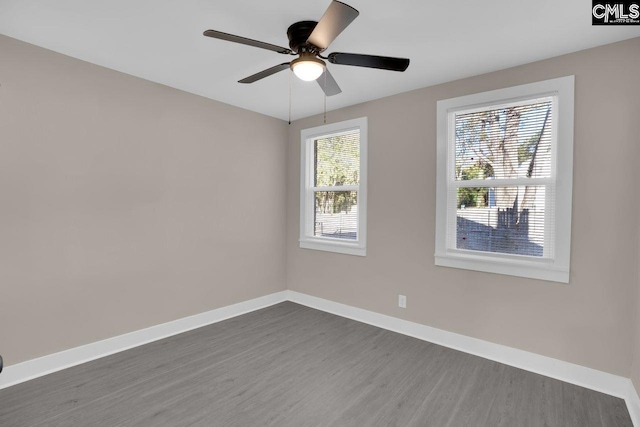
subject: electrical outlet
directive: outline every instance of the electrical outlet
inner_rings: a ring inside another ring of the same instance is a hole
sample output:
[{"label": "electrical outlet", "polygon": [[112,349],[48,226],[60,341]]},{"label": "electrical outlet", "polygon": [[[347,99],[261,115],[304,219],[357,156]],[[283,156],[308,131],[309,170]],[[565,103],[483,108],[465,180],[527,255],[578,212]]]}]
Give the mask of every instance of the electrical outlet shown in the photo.
[{"label": "electrical outlet", "polygon": [[399,307],[404,308],[408,307],[407,306],[407,299],[405,295],[399,295],[398,303]]}]

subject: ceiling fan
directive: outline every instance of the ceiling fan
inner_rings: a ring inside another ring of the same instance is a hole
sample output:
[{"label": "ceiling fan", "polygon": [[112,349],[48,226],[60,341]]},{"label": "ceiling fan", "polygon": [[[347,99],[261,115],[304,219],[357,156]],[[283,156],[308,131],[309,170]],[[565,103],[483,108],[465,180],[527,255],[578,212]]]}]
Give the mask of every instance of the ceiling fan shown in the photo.
[{"label": "ceiling fan", "polygon": [[252,83],[286,69],[290,68],[301,80],[308,81],[317,80],[327,97],[341,93],[341,89],[326,67],[325,59],[332,64],[356,66],[404,72],[409,65],[410,59],[349,53],[334,52],[326,56],[321,55],[335,39],[359,14],[357,10],[347,4],[333,0],[319,22],[313,21],[302,21],[294,23],[288,28],[287,33],[290,48],[283,47],[247,38],[214,30],[208,30],[204,32],[205,36],[270,50],[284,55],[297,55],[298,57],[290,62],[286,62],[267,69],[240,80],[239,83]]}]

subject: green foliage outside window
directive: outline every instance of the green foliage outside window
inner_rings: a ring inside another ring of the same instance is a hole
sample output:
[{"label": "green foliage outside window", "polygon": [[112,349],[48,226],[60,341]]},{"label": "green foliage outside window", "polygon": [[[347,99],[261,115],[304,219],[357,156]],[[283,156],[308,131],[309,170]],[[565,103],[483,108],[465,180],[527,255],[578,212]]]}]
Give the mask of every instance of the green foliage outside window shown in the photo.
[{"label": "green foliage outside window", "polygon": [[[315,187],[357,185],[359,181],[360,162],[359,133],[347,134],[315,140]],[[316,193],[316,208],[323,213],[338,213],[342,211],[350,212],[352,206],[357,205],[357,191],[321,191]]]},{"label": "green foliage outside window", "polygon": [[[487,206],[488,202],[488,188],[484,187],[477,188],[475,187],[463,187],[458,189],[458,193],[457,208],[461,208],[464,204],[465,207],[480,207]],[[491,177],[493,173],[491,165],[479,162],[460,171],[460,175],[463,180],[480,179],[485,179]]]}]

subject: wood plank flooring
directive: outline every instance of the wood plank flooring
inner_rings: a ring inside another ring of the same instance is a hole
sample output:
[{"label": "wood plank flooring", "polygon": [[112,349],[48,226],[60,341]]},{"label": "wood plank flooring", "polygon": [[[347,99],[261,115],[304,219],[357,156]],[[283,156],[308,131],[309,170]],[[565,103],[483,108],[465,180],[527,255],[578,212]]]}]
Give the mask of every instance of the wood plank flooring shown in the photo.
[{"label": "wood plank flooring", "polygon": [[0,391],[0,427],[58,426],[435,426],[562,426],[633,426],[623,400],[559,381],[289,302],[280,304],[94,361]]}]

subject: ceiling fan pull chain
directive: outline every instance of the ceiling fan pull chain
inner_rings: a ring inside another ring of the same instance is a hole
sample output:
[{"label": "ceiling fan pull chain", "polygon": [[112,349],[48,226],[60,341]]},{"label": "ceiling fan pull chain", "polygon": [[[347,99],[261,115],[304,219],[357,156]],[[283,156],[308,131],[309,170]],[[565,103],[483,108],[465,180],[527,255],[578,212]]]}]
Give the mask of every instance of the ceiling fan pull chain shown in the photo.
[{"label": "ceiling fan pull chain", "polygon": [[327,98],[326,94],[327,80],[327,73],[325,69],[324,76],[324,89],[326,90],[323,90],[324,102],[324,124],[326,124],[326,106]]},{"label": "ceiling fan pull chain", "polygon": [[289,126],[291,123],[291,111],[292,95],[292,91],[291,76],[292,72],[290,70],[289,73],[289,118],[288,122]]}]

